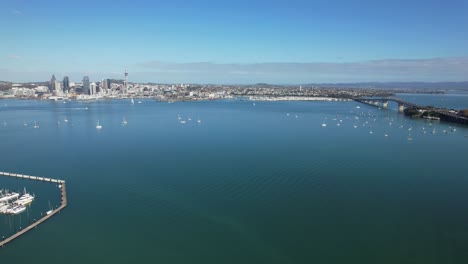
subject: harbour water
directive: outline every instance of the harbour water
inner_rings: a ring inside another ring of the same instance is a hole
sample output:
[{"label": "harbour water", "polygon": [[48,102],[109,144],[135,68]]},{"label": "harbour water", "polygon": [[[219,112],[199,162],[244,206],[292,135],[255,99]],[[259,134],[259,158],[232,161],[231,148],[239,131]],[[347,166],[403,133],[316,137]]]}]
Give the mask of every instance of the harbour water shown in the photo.
[{"label": "harbour water", "polygon": [[[441,122],[407,118],[396,112],[394,104],[386,110],[353,102],[276,102],[220,101],[167,103],[145,100],[132,106],[128,100],[81,102],[17,101],[0,101],[0,170],[67,180],[68,207],[55,217],[0,250],[2,263],[130,263],[145,261],[153,263],[446,263],[468,263],[468,175],[468,127]],[[17,216],[0,216],[0,236],[6,236],[23,227],[60,202],[59,190],[56,185],[0,177],[0,188],[19,191],[25,187],[37,197],[27,212]],[[468,108],[468,96],[460,95],[402,95],[406,100],[452,108]],[[103,129],[96,129],[98,120]]]}]

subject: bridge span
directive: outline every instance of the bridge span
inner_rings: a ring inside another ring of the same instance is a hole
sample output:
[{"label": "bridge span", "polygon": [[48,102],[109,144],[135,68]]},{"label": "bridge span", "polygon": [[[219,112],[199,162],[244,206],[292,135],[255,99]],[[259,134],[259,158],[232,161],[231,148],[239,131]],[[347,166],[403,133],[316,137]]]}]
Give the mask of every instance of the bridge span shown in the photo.
[{"label": "bridge span", "polygon": [[405,108],[410,107],[423,108],[427,108],[424,106],[420,105],[410,102],[404,100],[400,98],[394,97],[386,97],[382,98],[355,98],[354,101],[355,101],[373,106],[381,107],[379,103],[382,103],[382,108],[387,108],[388,106],[388,102],[391,101],[398,103],[398,110],[399,112],[403,112]]},{"label": "bridge span", "polygon": [[440,116],[441,120],[451,122],[463,124],[468,125],[468,118],[454,113],[449,110],[442,108],[435,108],[427,106],[420,105],[410,102],[404,100],[400,98],[394,97],[385,97],[381,98],[356,98],[352,100],[373,106],[380,107],[380,103],[382,104],[382,108],[386,109],[388,106],[388,102],[391,101],[398,103],[398,112],[403,113],[406,108],[410,107],[414,107],[418,109],[423,109],[428,110],[429,108],[431,112],[436,114]]}]

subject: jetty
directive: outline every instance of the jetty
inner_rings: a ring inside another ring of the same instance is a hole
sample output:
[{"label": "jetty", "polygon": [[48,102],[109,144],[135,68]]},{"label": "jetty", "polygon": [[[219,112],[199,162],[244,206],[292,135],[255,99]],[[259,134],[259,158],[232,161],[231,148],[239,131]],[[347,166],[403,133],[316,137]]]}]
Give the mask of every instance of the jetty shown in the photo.
[{"label": "jetty", "polygon": [[0,247],[2,247],[15,239],[37,227],[39,225],[47,220],[64,209],[67,205],[66,182],[62,180],[55,179],[28,175],[12,173],[4,172],[0,172],[0,176],[13,177],[21,179],[27,179],[32,180],[59,184],[59,186],[61,193],[61,205],[48,214],[47,213],[41,218],[25,228],[19,231],[7,238],[3,239],[0,243]]}]

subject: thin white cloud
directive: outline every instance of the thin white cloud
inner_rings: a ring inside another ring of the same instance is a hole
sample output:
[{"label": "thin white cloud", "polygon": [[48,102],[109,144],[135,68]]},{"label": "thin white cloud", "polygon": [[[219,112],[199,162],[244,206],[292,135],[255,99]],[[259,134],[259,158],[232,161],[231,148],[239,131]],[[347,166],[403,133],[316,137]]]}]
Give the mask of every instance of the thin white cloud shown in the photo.
[{"label": "thin white cloud", "polygon": [[15,10],[11,10],[11,13],[15,15],[22,15],[23,13],[19,10],[13,9]]},{"label": "thin white cloud", "polygon": [[[451,58],[413,59],[393,59],[355,62],[331,63],[253,63],[249,64],[198,62],[188,63],[178,63],[151,61],[128,65],[129,77],[130,82],[186,83],[250,84],[255,83],[289,84],[306,83],[389,82],[397,82],[418,81],[427,82],[450,81],[468,81],[468,57],[455,57]],[[85,72],[79,69],[63,72],[56,69],[49,69],[42,71],[29,68],[10,68],[3,65],[4,70],[0,70],[0,80],[27,81],[49,80],[51,75],[55,74],[57,78],[64,75],[69,75],[70,79],[79,82],[84,75],[88,75],[94,82],[104,78],[123,78],[124,66],[121,71],[103,67]],[[21,59],[16,55],[8,56],[11,61]]]},{"label": "thin white cloud", "polygon": [[21,59],[21,57],[17,55],[9,55],[5,57],[8,59],[13,60],[17,60]]},{"label": "thin white cloud", "polygon": [[222,79],[233,81],[238,78],[245,80],[272,82],[272,81],[287,82],[337,82],[360,81],[459,81],[468,79],[468,57],[455,57],[451,58],[411,59],[395,59],[337,63],[333,62],[295,63],[259,63],[247,64],[202,62],[186,63],[176,63],[153,61],[138,63],[136,67],[160,74],[177,75],[186,78],[192,77],[210,79]]}]

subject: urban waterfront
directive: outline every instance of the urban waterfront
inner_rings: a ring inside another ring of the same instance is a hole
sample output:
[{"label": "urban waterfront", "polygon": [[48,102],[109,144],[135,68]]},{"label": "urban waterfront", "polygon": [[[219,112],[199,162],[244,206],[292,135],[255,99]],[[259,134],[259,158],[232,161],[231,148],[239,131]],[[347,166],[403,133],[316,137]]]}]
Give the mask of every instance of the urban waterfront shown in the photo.
[{"label": "urban waterfront", "polygon": [[[396,104],[386,110],[354,102],[272,102],[231,100],[169,103],[146,100],[132,106],[129,100],[106,100],[91,102],[67,102],[3,100],[0,106],[0,127],[2,159],[0,170],[67,180],[68,207],[60,214],[2,249],[0,255],[5,262],[94,263],[148,261],[166,263],[463,263],[468,260],[465,248],[468,243],[467,172],[468,127],[441,122],[407,118],[395,111]],[[7,235],[37,218],[52,205],[58,205],[60,197],[55,185],[21,180],[0,178],[1,189],[20,190],[25,187],[38,197],[27,212],[17,216],[0,216],[0,235]],[[416,103],[459,109],[468,108],[468,93],[451,94],[398,96]],[[102,129],[95,129],[98,121]],[[40,128],[33,128],[35,121]]]}]

